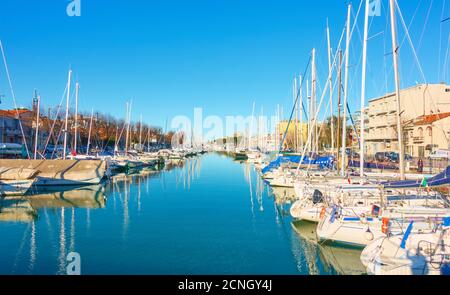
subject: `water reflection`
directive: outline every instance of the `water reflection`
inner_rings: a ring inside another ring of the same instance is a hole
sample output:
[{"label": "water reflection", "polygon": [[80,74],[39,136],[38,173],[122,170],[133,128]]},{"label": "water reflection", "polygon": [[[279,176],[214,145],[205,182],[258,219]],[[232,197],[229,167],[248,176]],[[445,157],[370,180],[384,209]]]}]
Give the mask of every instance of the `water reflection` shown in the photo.
[{"label": "water reflection", "polygon": [[[75,251],[75,208],[95,209],[104,208],[106,205],[106,198],[103,185],[92,185],[94,186],[76,187],[65,187],[59,188],[57,192],[52,188],[44,188],[39,191],[35,191],[28,195],[17,197],[4,197],[0,198],[0,222],[16,224],[28,224],[25,228],[20,244],[14,258],[12,269],[12,273],[16,272],[24,260],[24,249],[29,245],[28,263],[25,267],[29,273],[33,273],[34,271],[39,252],[44,252],[44,255],[49,256],[45,247],[40,248],[37,240],[46,233],[38,230],[36,224],[42,215],[46,223],[47,231],[50,235],[49,241],[54,245],[57,266],[56,273],[61,274],[65,273],[66,255],[69,251]],[[53,233],[56,233],[53,229],[54,225],[58,226],[57,233],[57,243],[53,241]],[[70,231],[67,232],[66,214],[70,216]],[[51,220],[48,209],[57,220]]]},{"label": "water reflection", "polygon": [[27,196],[26,197],[32,207],[36,209],[45,208],[88,208],[93,209],[104,208],[106,205],[106,199],[104,185],[94,185],[76,188],[65,187],[63,191],[55,191],[51,188],[46,189],[34,194]]},{"label": "water reflection", "polygon": [[274,197],[277,204],[289,204],[293,203],[296,199],[294,188],[277,187],[273,187],[272,186],[271,191]]},{"label": "water reflection", "polygon": [[106,204],[106,197],[104,193],[104,187],[100,185],[77,188],[65,187],[63,191],[53,191],[49,189],[42,190],[29,195],[17,197],[4,197],[0,198],[0,221],[9,222],[34,222],[38,217],[38,213],[39,209],[52,208],[104,208]]},{"label": "water reflection", "polygon": [[[70,187],[34,192],[29,196],[0,198],[0,230],[6,238],[0,245],[0,273],[24,273],[65,274],[66,254],[73,251],[80,252],[85,262],[82,273],[103,274],[107,273],[140,274],[223,274],[363,274],[364,270],[359,260],[359,251],[317,244],[314,223],[293,223],[288,210],[296,197],[293,188],[271,188],[260,176],[253,165],[245,162],[237,163],[224,156],[210,156],[168,161],[162,170],[148,169],[136,170],[116,175],[103,185],[80,187]],[[274,254],[277,258],[276,262],[272,260]],[[110,261],[108,257],[118,258]]]},{"label": "water reflection", "polygon": [[291,223],[293,230],[299,235],[304,253],[304,258],[306,259],[310,274],[317,274],[317,259],[320,259],[326,268],[331,269],[338,274],[345,275],[361,275],[366,273],[366,271],[360,260],[361,250],[354,249],[337,246],[322,244],[318,243],[316,232],[317,224],[308,222],[296,221]]},{"label": "water reflection", "polygon": [[[308,222],[298,221],[292,221],[293,236],[291,240],[292,253],[296,261],[297,267],[300,273],[307,273],[312,275],[325,273],[347,275],[358,275],[365,274],[366,271],[360,260],[361,251],[356,249],[347,248],[331,245],[325,245],[318,242],[316,232],[317,224]],[[279,216],[291,220],[289,210],[290,206],[296,199],[294,188],[272,187],[271,192],[277,207],[280,212]]]},{"label": "water reflection", "polygon": [[21,197],[5,197],[0,199],[0,221],[19,222],[27,222],[25,223],[31,222],[37,217],[37,213],[35,209],[31,205],[28,200]]}]

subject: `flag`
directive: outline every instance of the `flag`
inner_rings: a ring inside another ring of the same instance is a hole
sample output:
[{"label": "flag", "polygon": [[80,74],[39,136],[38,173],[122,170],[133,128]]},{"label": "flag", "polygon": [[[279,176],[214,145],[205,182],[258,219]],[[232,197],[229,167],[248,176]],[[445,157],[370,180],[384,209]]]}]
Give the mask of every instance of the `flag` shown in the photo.
[{"label": "flag", "polygon": [[369,16],[372,17],[381,16],[381,1],[379,0],[372,0],[370,1],[369,2]]},{"label": "flag", "polygon": [[423,180],[422,178],[421,187],[428,187],[428,183],[426,178],[424,176]]}]

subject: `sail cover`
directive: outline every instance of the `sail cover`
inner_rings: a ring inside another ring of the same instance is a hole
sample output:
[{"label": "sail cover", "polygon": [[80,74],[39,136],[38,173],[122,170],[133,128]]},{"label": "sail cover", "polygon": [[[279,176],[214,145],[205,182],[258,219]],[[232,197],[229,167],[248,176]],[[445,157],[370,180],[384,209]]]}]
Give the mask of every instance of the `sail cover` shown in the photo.
[{"label": "sail cover", "polygon": [[[282,157],[278,157],[275,161],[269,163],[266,167],[262,169],[262,173],[264,174],[268,172],[281,166],[281,164],[286,163],[292,163],[299,164],[301,160],[301,156],[280,156]],[[311,160],[309,157],[305,156],[302,162],[302,164],[314,164],[314,160]]]},{"label": "sail cover", "polygon": [[385,182],[381,184],[386,188],[415,188],[427,186],[428,187],[436,187],[450,184],[450,165],[442,172],[430,178],[421,180],[409,180],[401,181]]},{"label": "sail cover", "polygon": [[[274,161],[268,164],[262,171],[263,175],[264,174],[268,172],[281,166],[281,164],[286,163],[291,163],[300,164],[301,160],[301,156],[282,156],[284,157],[279,157]],[[305,156],[301,164],[308,164],[317,165],[322,169],[328,168],[332,168],[334,163],[334,157],[329,156],[325,157],[321,157],[314,160],[306,156]]]}]

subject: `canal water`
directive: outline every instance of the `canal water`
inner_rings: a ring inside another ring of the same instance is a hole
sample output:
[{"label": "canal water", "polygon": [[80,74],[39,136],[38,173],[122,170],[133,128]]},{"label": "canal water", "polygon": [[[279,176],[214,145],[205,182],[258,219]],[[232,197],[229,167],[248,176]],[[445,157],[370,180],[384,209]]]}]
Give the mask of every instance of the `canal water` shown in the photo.
[{"label": "canal water", "polygon": [[71,252],[79,253],[81,274],[307,274],[364,274],[364,269],[359,260],[360,251],[317,244],[314,224],[293,222],[289,214],[289,207],[295,193],[290,189],[272,189],[264,183],[251,164],[236,162],[226,156],[215,154],[209,154],[170,165],[160,172],[145,170],[129,175],[119,175],[102,185],[56,191],[34,192],[32,196],[0,199],[0,274],[66,274],[67,254]]}]

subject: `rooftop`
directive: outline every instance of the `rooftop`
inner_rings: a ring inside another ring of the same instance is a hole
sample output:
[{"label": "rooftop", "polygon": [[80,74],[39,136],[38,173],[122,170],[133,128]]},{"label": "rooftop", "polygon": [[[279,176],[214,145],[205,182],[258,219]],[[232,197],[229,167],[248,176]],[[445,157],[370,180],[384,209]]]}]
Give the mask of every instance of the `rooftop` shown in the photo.
[{"label": "rooftop", "polygon": [[447,113],[441,113],[426,115],[421,116],[416,119],[414,123],[416,125],[428,125],[440,120],[450,117],[450,112],[445,112]]}]

